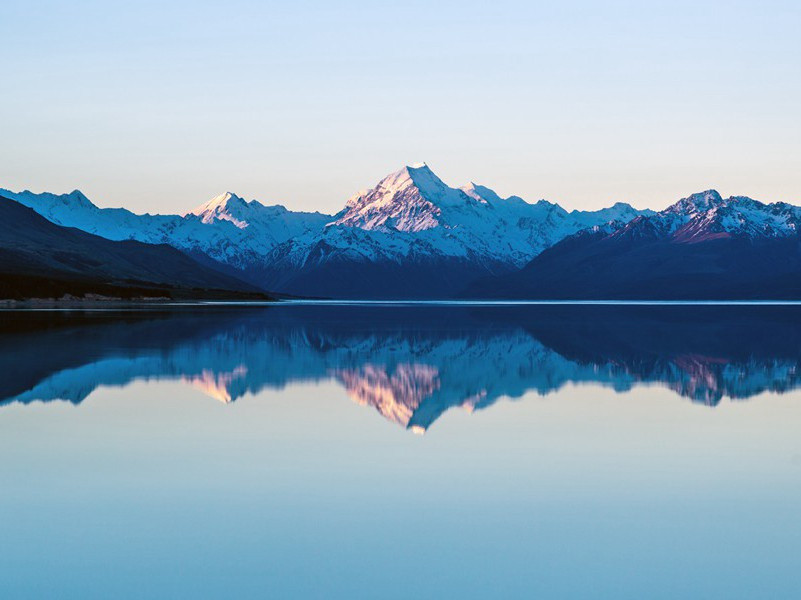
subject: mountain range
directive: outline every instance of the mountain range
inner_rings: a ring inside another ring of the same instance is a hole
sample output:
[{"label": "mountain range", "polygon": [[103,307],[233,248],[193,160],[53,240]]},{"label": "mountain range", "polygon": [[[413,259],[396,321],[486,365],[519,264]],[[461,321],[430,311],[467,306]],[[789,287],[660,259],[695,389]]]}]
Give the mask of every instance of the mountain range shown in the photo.
[{"label": "mountain range", "polygon": [[626,223],[612,223],[584,230],[564,239],[541,253],[517,273],[477,282],[465,294],[480,297],[573,299],[801,299],[801,239],[799,235],[801,208],[783,203],[765,204],[746,197],[723,198],[713,189],[683,199],[661,212],[638,216]]},{"label": "mountain range", "polygon": [[723,198],[712,190],[684,198],[663,211],[638,210],[623,202],[599,211],[569,211],[544,199],[532,204],[516,196],[502,198],[489,188],[472,183],[458,188],[447,186],[425,163],[401,169],[348,199],[340,212],[330,215],[295,211],[245,200],[229,191],[181,215],[138,215],[124,209],[99,208],[78,191],[63,195],[0,190],[0,195],[29,207],[54,224],[78,229],[114,241],[133,240],[152,245],[169,244],[198,263],[243,282],[243,287],[299,296],[372,299],[525,298],[537,299],[710,298],[801,298],[801,255],[797,228],[801,209],[784,203],[764,204],[746,197]]},{"label": "mountain range", "polygon": [[16,299],[71,296],[80,297],[90,294],[125,298],[186,298],[207,297],[267,299],[256,287],[236,278],[200,264],[184,253],[167,244],[154,245],[131,240],[114,241],[74,228],[57,225],[28,208],[17,203],[0,197],[0,298]]}]

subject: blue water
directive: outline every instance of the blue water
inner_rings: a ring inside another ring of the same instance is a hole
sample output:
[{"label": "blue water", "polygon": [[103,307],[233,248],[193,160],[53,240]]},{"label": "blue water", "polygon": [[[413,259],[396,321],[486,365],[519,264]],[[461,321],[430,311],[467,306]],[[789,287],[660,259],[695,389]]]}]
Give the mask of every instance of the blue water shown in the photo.
[{"label": "blue water", "polygon": [[264,307],[216,306],[169,309],[0,313],[0,552],[0,597],[7,598],[377,598],[509,597],[590,598],[797,598],[801,589],[801,522],[801,306],[659,306],[297,305]]}]

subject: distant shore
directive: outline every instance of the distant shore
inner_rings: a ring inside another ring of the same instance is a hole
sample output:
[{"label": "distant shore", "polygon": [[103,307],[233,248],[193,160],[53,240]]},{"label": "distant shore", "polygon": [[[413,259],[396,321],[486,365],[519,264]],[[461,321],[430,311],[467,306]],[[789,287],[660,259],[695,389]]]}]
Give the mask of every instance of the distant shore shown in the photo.
[{"label": "distant shore", "polygon": [[67,294],[58,298],[52,298],[0,299],[0,308],[54,308],[89,307],[102,306],[106,307],[155,306],[168,304],[173,305],[205,303],[211,304],[233,302],[245,304],[255,303],[256,304],[273,303],[278,301],[271,298],[255,298],[251,299],[231,298],[174,298],[166,296],[150,296],[130,297],[108,296],[96,294],[88,294],[84,296],[77,296]]},{"label": "distant shore", "polygon": [[81,308],[116,308],[174,306],[256,306],[277,304],[303,306],[391,306],[400,307],[404,306],[505,307],[544,306],[796,306],[801,305],[801,300],[774,299],[770,300],[646,300],[642,299],[622,300],[524,300],[510,299],[506,300],[396,299],[346,299],[254,298],[250,299],[234,298],[179,298],[143,296],[139,297],[119,297],[90,294],[82,297],[68,295],[56,298],[0,299],[0,309],[36,309],[49,308],[58,309]]}]

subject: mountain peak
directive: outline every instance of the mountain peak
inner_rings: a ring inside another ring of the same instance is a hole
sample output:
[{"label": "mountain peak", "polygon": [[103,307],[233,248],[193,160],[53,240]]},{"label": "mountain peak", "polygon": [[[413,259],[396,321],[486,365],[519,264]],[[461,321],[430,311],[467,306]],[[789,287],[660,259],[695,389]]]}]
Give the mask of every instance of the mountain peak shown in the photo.
[{"label": "mountain peak", "polygon": [[441,212],[440,203],[468,198],[463,192],[450,188],[435,175],[425,163],[417,163],[405,167],[384,177],[374,188],[363,191],[350,198],[342,215],[334,224],[367,229],[395,229],[400,231],[415,232],[438,226]]},{"label": "mountain peak", "polygon": [[502,200],[498,194],[494,190],[471,181],[470,183],[460,188],[460,190],[473,199],[483,203],[496,204],[501,202]]},{"label": "mountain peak", "polygon": [[77,189],[74,190],[68,194],[68,196],[74,199],[81,201],[88,201],[87,197],[84,193]]},{"label": "mountain peak", "polygon": [[383,178],[374,189],[381,190],[385,193],[392,194],[405,190],[412,186],[417,187],[421,193],[442,191],[440,190],[448,188],[431,170],[426,163],[414,163],[390,174]]},{"label": "mountain peak", "polygon": [[61,197],[63,203],[74,207],[78,207],[82,209],[94,209],[96,207],[88,198],[84,193],[77,189],[76,189],[71,192],[62,196]]},{"label": "mountain peak", "polygon": [[705,191],[693,194],[680,200],[668,208],[665,212],[675,213],[688,215],[707,211],[724,203],[722,196],[715,189],[710,189]]},{"label": "mountain peak", "polygon": [[232,192],[228,191],[214,197],[199,207],[200,208],[204,207],[209,208],[222,207],[227,206],[230,202],[245,203],[244,199]]},{"label": "mountain peak", "polygon": [[58,194],[46,192],[37,193],[27,190],[16,192],[6,189],[0,188],[0,195],[7,198],[21,203],[48,217],[55,211],[67,210],[73,212],[94,212],[100,209],[90,201],[84,193],[77,189],[65,194]]},{"label": "mountain peak", "polygon": [[235,216],[232,211],[242,207],[247,206],[247,202],[242,198],[231,192],[226,192],[213,198],[190,211],[187,215],[191,214],[199,217],[203,223],[209,224],[217,220],[228,220],[241,229],[247,227],[247,222]]}]

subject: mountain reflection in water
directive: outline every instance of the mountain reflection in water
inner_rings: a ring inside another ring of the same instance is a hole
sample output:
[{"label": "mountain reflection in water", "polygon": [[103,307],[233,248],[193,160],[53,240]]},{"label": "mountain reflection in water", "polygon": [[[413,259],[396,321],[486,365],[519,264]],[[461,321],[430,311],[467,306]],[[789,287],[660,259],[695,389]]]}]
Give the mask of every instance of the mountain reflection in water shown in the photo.
[{"label": "mountain reflection in water", "polygon": [[294,383],[334,380],[340,383],[357,404],[374,407],[383,417],[415,432],[423,432],[450,407],[483,410],[503,397],[517,398],[530,391],[545,395],[567,384],[599,384],[623,392],[639,384],[662,385],[695,402],[715,406],[724,398],[745,399],[765,391],[783,392],[798,387],[801,352],[801,306],[676,306],[549,305],[529,306],[333,305],[281,305],[262,307],[187,307],[138,311],[41,312],[9,311],[0,313],[0,366],[6,375],[0,383],[0,403],[64,400],[78,405],[99,386],[124,386],[136,380],[181,380],[224,403],[267,389],[279,389]]}]

